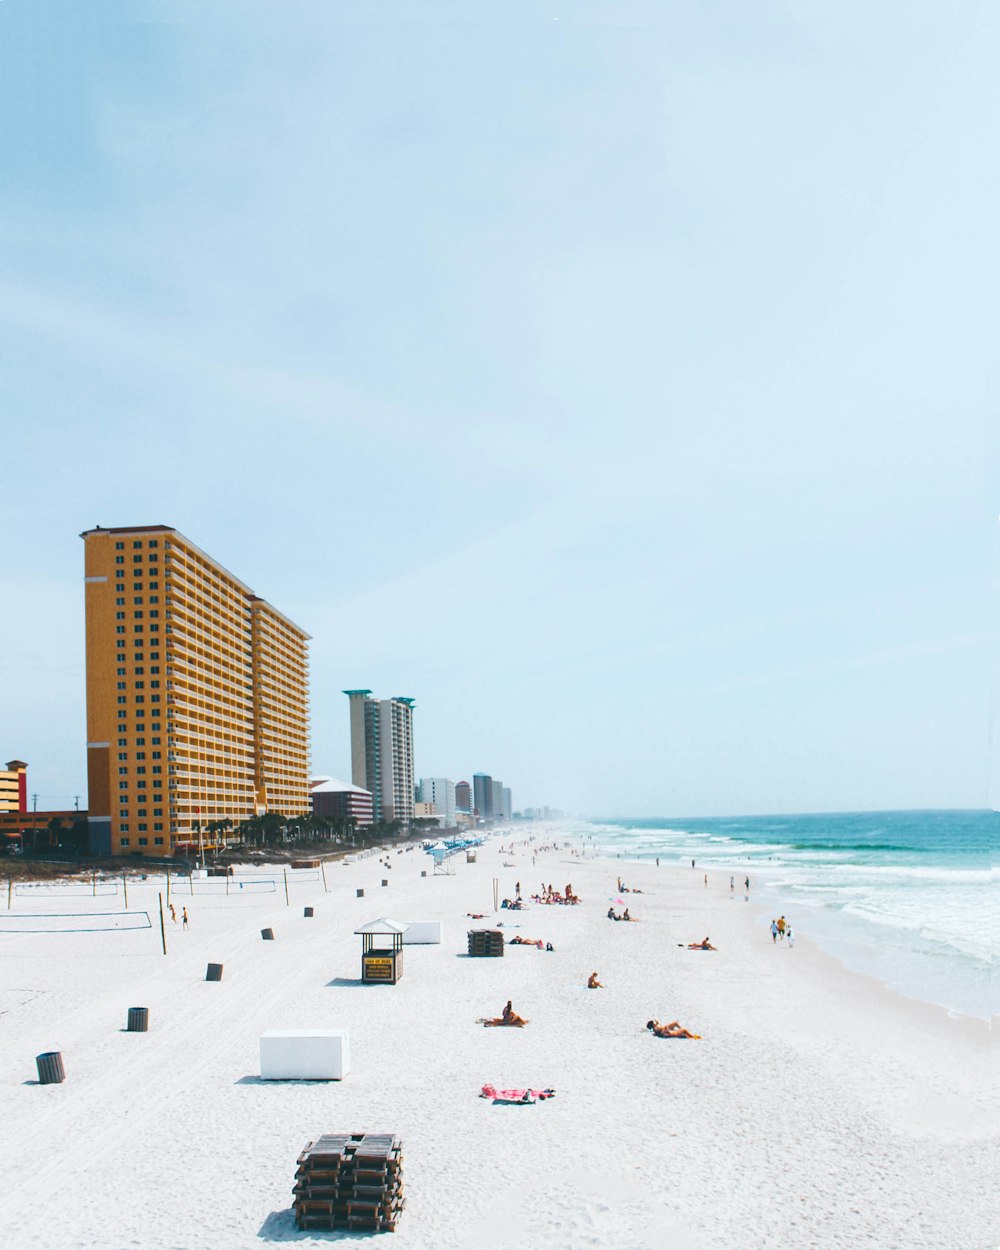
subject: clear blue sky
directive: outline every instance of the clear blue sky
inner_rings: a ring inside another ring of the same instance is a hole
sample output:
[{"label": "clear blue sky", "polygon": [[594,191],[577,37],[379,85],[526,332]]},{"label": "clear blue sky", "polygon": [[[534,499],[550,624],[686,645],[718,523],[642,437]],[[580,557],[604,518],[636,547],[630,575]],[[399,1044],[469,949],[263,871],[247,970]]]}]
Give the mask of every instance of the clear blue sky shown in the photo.
[{"label": "clear blue sky", "polygon": [[991,576],[997,527],[996,390],[984,364],[995,319],[995,70],[999,8],[987,3],[797,0],[349,3],[135,3],[2,0],[0,11],[0,393],[3,430],[0,584],[0,758],[25,758],[42,807],[86,792],[81,529],[137,523],[173,524],[312,633],[313,770],[348,774],[347,686],[416,697],[417,773],[458,777],[489,770],[513,787],[516,806],[545,802],[592,814],[692,814],[987,804],[990,772]]}]

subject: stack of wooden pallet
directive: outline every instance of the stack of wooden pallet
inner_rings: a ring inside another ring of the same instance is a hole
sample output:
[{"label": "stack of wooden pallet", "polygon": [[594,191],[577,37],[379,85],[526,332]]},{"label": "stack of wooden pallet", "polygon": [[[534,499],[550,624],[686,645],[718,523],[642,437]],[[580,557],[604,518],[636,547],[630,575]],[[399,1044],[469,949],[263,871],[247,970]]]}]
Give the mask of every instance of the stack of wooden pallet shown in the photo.
[{"label": "stack of wooden pallet", "polygon": [[293,1196],[296,1223],[299,1229],[325,1229],[344,1228],[360,1230],[393,1231],[404,1204],[402,1176],[402,1154],[400,1140],[391,1134],[327,1134],[308,1144],[299,1157]]},{"label": "stack of wooden pallet", "polygon": [[500,930],[468,930],[468,956],[473,957],[501,957],[504,953],[504,936]]}]

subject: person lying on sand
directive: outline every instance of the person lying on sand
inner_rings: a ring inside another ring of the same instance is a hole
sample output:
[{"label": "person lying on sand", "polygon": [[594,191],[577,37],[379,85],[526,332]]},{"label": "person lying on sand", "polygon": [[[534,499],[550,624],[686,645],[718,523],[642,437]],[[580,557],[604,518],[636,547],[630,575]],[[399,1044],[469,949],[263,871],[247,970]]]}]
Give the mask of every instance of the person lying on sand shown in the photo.
[{"label": "person lying on sand", "polygon": [[512,1003],[509,999],[503,1010],[501,1017],[483,1020],[484,1027],[522,1027],[529,1022],[521,1017],[512,1010]]},{"label": "person lying on sand", "polygon": [[508,939],[508,943],[512,945],[516,944],[531,945],[543,949],[545,945],[543,941],[538,939],[529,939],[519,935],[513,938]]},{"label": "person lying on sand", "polygon": [[688,943],[688,949],[701,950],[709,950],[714,951],[718,949],[710,943],[708,936],[707,936],[699,943]]},{"label": "person lying on sand", "polygon": [[596,971],[591,973],[588,979],[587,988],[589,989],[600,988],[604,988],[604,987],[598,978],[598,974]]},{"label": "person lying on sand", "polygon": [[664,1025],[655,1019],[647,1022],[646,1028],[653,1033],[656,1037],[700,1040],[700,1036],[693,1033],[684,1028],[676,1021]]}]

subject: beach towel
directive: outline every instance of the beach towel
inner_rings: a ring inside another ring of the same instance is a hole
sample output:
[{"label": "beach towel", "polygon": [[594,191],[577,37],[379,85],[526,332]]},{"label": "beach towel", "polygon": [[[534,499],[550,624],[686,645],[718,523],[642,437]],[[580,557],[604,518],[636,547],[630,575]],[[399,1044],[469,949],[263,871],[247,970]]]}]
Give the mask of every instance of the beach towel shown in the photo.
[{"label": "beach towel", "polygon": [[492,1100],[494,1105],[499,1104],[513,1105],[517,1104],[530,1105],[537,1101],[549,1099],[555,1095],[555,1089],[521,1089],[499,1090],[487,1082],[482,1088],[480,1097]]}]

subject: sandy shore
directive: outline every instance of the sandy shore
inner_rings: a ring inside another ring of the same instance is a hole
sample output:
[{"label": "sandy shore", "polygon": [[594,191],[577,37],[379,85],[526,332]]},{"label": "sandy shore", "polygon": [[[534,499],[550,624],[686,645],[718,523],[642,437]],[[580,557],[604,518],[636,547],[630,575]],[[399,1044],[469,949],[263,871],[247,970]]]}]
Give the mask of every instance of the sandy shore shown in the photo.
[{"label": "sandy shore", "polygon": [[[117,911],[122,898],[20,892],[0,918],[0,1156],[5,1164],[0,1213],[8,1246],[239,1250],[273,1241],[319,1246],[342,1235],[298,1234],[291,1219],[290,1193],[296,1156],[306,1141],[325,1131],[394,1131],[403,1139],[408,1203],[393,1241],[400,1250],[615,1247],[697,1250],[844,1248],[994,1250],[999,1240],[995,1196],[997,1096],[988,1025],[904,999],[817,950],[800,931],[795,949],[771,945],[767,916],[719,877],[704,888],[701,871],[575,859],[566,851],[504,855],[491,843],[451,876],[431,876],[429,858],[417,851],[327,869],[329,886],[292,877],[290,908],[282,892],[174,896],[192,917],[190,932],[168,923],[168,956],[160,952],[155,882],[129,884],[129,907],[154,913],[154,929],[79,935],[10,934],[3,919],[32,912]],[[264,1029],[310,1025],[350,1029],[354,1070],[343,1083],[265,1083],[258,1081],[257,1038]],[[492,878],[504,893],[571,881],[583,905],[501,913],[510,932],[552,941],[554,953],[510,947],[502,960],[466,958],[467,912],[492,912]],[[385,914],[404,921],[443,920],[443,945],[407,949],[405,975],[397,986],[360,986],[358,925]],[[477,1096],[484,1083],[556,1088],[556,1098],[533,1106],[494,1107]],[[605,918],[619,868],[639,893],[627,899],[638,924],[614,924]],[[68,1079],[61,1087],[34,1085],[36,1052],[62,1050]],[[654,1040],[642,1027],[650,1016],[680,1020],[703,1041]],[[508,997],[531,1024],[523,1030],[482,1029],[476,1018],[497,1014]],[[123,1033],[126,1009],[150,1007],[150,1033]],[[678,946],[708,933],[718,952],[694,952]],[[207,961],[226,965],[222,983],[203,981]],[[582,988],[596,969],[607,989]]]}]

